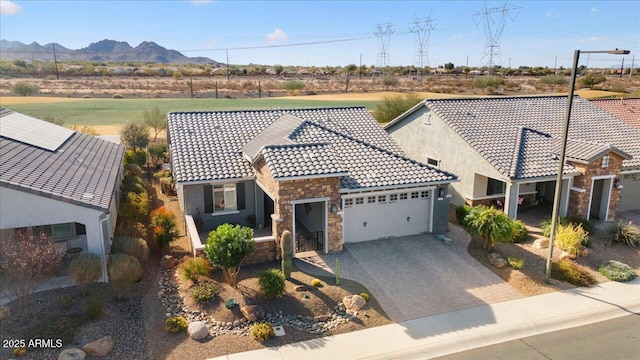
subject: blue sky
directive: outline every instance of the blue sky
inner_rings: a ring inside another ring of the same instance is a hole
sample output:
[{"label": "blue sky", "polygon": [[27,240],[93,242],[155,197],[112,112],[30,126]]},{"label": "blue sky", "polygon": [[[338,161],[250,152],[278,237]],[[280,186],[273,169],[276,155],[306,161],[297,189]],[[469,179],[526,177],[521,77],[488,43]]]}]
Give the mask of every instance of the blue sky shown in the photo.
[{"label": "blue sky", "polygon": [[[181,1],[74,1],[0,0],[0,38],[27,43],[35,41],[41,44],[56,42],[68,48],[77,49],[103,39],[126,41],[134,47],[143,41],[154,41],[165,47],[183,52],[186,56],[206,56],[225,63],[225,49],[229,49],[229,62],[233,64],[266,64],[332,66],[361,62],[369,66],[378,62],[379,42],[374,33],[378,24],[392,23],[395,29],[389,40],[389,65],[418,65],[416,35],[409,30],[415,18],[433,20],[424,65],[436,66],[449,62],[459,65],[480,66],[488,64],[488,57],[484,57],[486,40],[482,16],[472,16],[486,9],[483,1]],[[511,1],[500,41],[499,56],[493,59],[496,64],[515,67],[522,65],[554,67],[557,58],[557,66],[571,67],[573,50],[605,50],[616,48],[632,50],[631,55],[624,56],[626,66],[636,54],[636,68],[640,62],[640,1]],[[623,61],[620,55],[589,55],[589,67],[609,67]],[[500,11],[491,13],[490,21],[494,34],[497,27]],[[503,6],[506,2],[486,1],[486,7],[491,10]],[[268,47],[314,42],[320,44],[276,47]],[[583,55],[580,63],[586,65],[587,56]],[[236,49],[243,47],[265,47],[257,49]]]}]

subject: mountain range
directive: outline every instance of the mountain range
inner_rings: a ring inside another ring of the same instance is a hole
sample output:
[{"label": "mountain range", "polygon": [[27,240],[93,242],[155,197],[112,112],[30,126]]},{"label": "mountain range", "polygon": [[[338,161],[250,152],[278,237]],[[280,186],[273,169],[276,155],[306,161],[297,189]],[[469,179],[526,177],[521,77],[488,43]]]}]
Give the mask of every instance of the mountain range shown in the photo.
[{"label": "mountain range", "polygon": [[215,61],[206,57],[188,57],[175,50],[167,49],[151,41],[144,41],[134,48],[126,42],[105,39],[91,44],[87,47],[76,50],[67,48],[57,43],[50,43],[43,45],[34,42],[27,44],[17,41],[10,41],[2,39],[0,43],[0,60],[35,60],[50,61],[54,60],[54,47],[57,59],[71,61],[75,60],[96,61],[172,63],[213,64],[219,64]]}]

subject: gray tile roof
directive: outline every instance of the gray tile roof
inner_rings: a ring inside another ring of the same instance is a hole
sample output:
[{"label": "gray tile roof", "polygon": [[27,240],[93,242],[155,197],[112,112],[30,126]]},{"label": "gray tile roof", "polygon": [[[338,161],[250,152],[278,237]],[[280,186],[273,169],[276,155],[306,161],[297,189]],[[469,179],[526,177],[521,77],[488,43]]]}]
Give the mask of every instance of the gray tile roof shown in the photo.
[{"label": "gray tile roof", "polygon": [[124,147],[83,133],[76,132],[54,152],[5,137],[0,136],[0,186],[19,190],[91,208],[108,211],[111,203],[122,162]]},{"label": "gray tile roof", "polygon": [[[516,179],[542,177],[556,175],[559,164],[559,158],[555,152],[555,143],[550,135],[531,129],[520,127],[514,148],[513,149],[512,162],[509,173],[509,178]],[[573,167],[565,163],[564,170],[564,174],[575,173],[578,171]]]},{"label": "gray tile roof", "polygon": [[[616,147],[608,144],[604,144],[593,142],[570,139],[567,140],[566,156],[567,158],[578,162],[589,163],[610,152],[617,153],[625,159],[632,159],[631,155],[622,151]],[[556,138],[554,141],[554,153],[559,154],[561,150],[561,139]]]},{"label": "gray tile roof", "polygon": [[[522,127],[550,135],[554,140],[561,139],[565,115],[567,96],[538,96],[531,97],[427,99],[422,104],[432,110],[504,175],[519,178],[535,177],[540,173],[554,175],[556,171],[551,172],[540,169],[549,167],[546,161],[553,162],[553,157],[545,155],[553,152],[553,142],[547,142],[528,132],[525,135],[524,149],[531,153],[523,155],[530,159],[537,159],[538,163],[533,165],[541,167],[537,170],[521,168],[523,160],[515,156],[522,145]],[[627,124],[582,98],[575,96],[573,104],[569,138],[577,142],[569,147],[569,154],[579,158],[586,158],[607,147],[633,157],[623,161],[623,167],[631,168],[640,167],[640,131]],[[407,113],[392,122],[391,126],[406,117]],[[591,143],[591,146],[584,146],[585,142]],[[578,141],[584,144],[578,147]]]},{"label": "gray tile roof", "polygon": [[243,155],[255,159],[254,153],[263,155],[275,177],[308,176],[319,174],[348,174],[341,177],[341,186],[348,189],[442,181],[455,181],[455,176],[407,159],[399,147],[377,123],[364,107],[347,108],[268,110],[222,112],[174,112],[168,114],[168,131],[174,176],[177,182],[206,181],[252,177],[254,173],[251,164]]},{"label": "gray tile roof", "polygon": [[343,166],[342,161],[334,152],[332,148],[329,144],[308,144],[274,145],[266,146],[261,153],[264,157],[267,165],[274,179],[278,180],[295,177],[320,176],[341,176],[347,174],[347,169]]}]

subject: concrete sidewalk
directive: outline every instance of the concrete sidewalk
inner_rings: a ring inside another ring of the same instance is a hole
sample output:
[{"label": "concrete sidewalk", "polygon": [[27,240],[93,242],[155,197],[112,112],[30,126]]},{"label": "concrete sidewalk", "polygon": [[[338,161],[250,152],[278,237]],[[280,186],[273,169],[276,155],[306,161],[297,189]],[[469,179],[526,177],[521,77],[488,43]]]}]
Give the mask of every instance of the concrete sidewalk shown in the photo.
[{"label": "concrete sidewalk", "polygon": [[640,313],[640,277],[628,283],[607,282],[588,288],[580,288],[445,313],[350,333],[327,337],[276,347],[235,354],[216,358],[236,360],[249,359],[341,359],[395,359],[432,358],[531,336],[607,320],[635,313]]}]

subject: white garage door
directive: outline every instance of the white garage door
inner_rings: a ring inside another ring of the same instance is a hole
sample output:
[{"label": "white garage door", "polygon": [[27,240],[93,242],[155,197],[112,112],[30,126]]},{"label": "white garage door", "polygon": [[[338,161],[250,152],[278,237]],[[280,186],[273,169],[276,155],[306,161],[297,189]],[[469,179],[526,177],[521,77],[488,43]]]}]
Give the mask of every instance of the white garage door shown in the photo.
[{"label": "white garage door", "polygon": [[383,238],[412,235],[427,232],[431,219],[430,209],[433,189],[376,194],[371,192],[363,196],[344,198],[343,207],[344,241],[352,243]]}]

